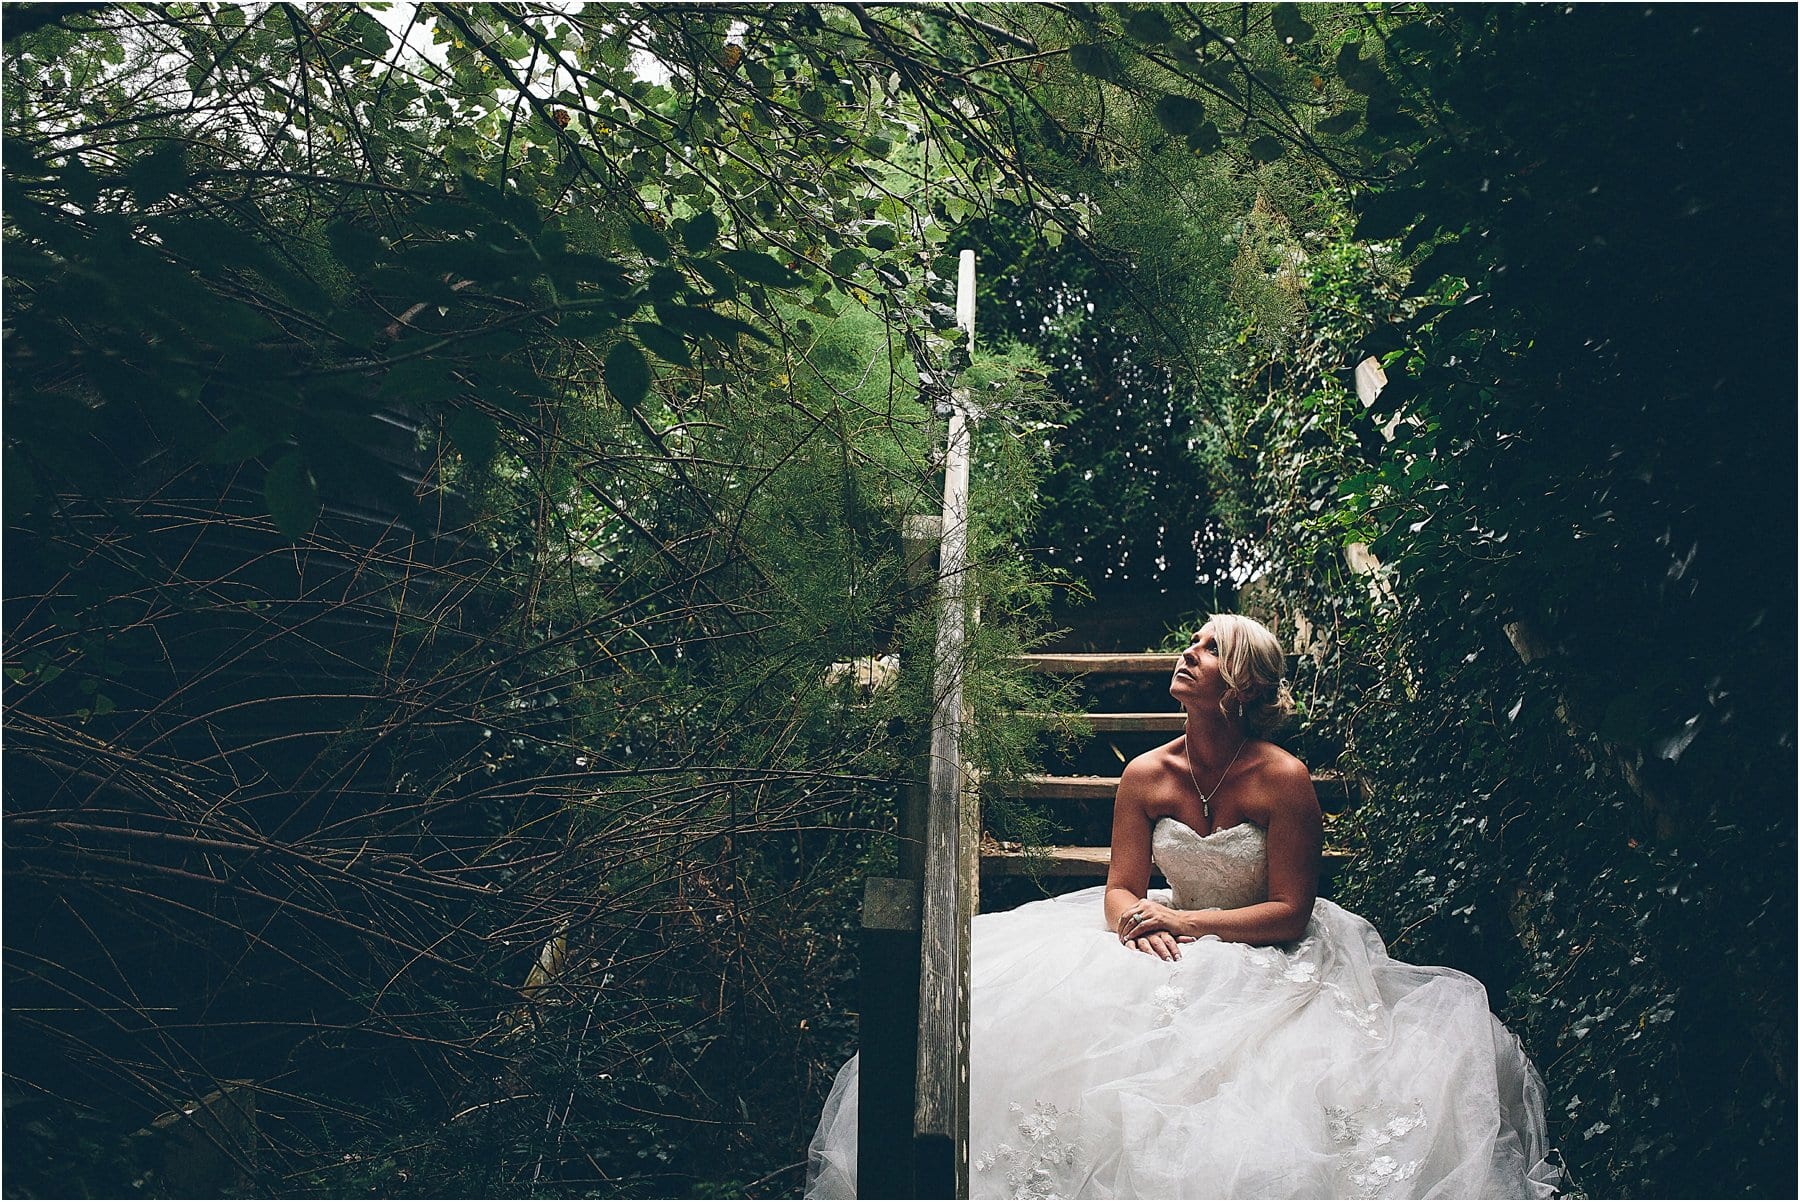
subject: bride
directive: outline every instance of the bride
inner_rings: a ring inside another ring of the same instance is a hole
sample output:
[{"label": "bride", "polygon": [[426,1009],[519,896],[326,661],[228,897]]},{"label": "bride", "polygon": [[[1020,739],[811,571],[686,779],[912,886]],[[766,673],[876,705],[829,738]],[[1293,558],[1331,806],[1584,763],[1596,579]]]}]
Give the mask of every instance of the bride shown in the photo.
[{"label": "bride", "polygon": [[[1394,961],[1369,923],[1316,895],[1322,819],[1306,765],[1264,738],[1291,710],[1279,641],[1262,625],[1239,615],[1214,615],[1176,662],[1169,692],[1187,713],[1186,734],[1131,761],[1117,789],[1107,885],[975,918],[973,931],[970,1096],[971,1197],[984,1198],[1550,1197],[1561,1172],[1546,1162],[1543,1084],[1516,1040],[1488,1011],[1484,986],[1462,972]],[[807,1197],[855,1197],[857,1059],[839,1072],[808,1154]],[[1152,859],[1172,889],[1149,889]]]}]

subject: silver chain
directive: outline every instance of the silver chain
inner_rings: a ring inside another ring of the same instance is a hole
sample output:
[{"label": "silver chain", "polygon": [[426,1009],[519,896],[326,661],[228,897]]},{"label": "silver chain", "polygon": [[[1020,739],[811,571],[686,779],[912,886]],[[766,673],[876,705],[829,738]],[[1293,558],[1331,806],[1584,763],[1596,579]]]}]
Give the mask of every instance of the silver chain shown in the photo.
[{"label": "silver chain", "polygon": [[[1201,801],[1204,820],[1210,834],[1213,827],[1211,804],[1211,795],[1201,787],[1195,774],[1192,760],[1191,741],[1188,737],[1188,727],[1184,725],[1184,762]],[[1247,740],[1247,734],[1240,743],[1214,787],[1213,794],[1222,786]]]}]

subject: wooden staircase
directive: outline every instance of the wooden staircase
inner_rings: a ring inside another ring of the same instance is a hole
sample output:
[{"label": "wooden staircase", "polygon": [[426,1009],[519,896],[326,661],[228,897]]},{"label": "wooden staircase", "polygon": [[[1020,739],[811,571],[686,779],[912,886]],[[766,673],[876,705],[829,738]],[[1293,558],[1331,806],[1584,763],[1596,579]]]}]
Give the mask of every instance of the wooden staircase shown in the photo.
[{"label": "wooden staircase", "polygon": [[[1029,854],[1022,845],[981,835],[980,864],[983,877],[1038,876],[1051,892],[1103,882],[1109,869],[1111,805],[1120,777],[1091,771],[1095,745],[1112,754],[1121,767],[1131,757],[1181,733],[1184,718],[1165,691],[1176,655],[1169,653],[1055,653],[1020,656],[1019,663],[1029,671],[1077,677],[1091,704],[1132,704],[1134,709],[1098,709],[1083,715],[1095,736],[1083,765],[1091,770],[1027,776],[1006,795],[1049,805],[1059,823],[1076,829],[1086,842],[1037,848]],[[1362,800],[1362,783],[1339,772],[1314,770],[1312,779],[1325,815],[1325,846],[1321,868],[1321,894],[1326,893],[1338,868],[1352,857],[1339,819]]]}]

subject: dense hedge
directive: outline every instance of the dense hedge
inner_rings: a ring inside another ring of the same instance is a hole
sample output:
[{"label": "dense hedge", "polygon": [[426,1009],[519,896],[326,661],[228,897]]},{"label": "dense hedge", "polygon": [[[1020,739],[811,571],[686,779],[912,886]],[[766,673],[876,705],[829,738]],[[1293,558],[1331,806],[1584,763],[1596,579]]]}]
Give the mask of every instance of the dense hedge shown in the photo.
[{"label": "dense hedge", "polygon": [[[1499,1012],[1526,1041],[1551,1087],[1553,1132],[1580,1191],[1603,1196],[1781,1196],[1794,1190],[1793,305],[1786,286],[1793,231],[1791,138],[1772,159],[1752,131],[1761,112],[1790,112],[1793,67],[1773,17],[1591,9],[1490,11],[1439,29],[1411,65],[1459,139],[1438,141],[1382,193],[1339,199],[1360,216],[1304,241],[1307,321],[1294,354],[1247,357],[1213,395],[1219,425],[1205,452],[1237,528],[1272,557],[1270,581],[1314,627],[1299,683],[1309,725],[1375,786],[1360,822],[1365,851],[1341,890],[1408,959],[1453,963],[1484,978]],[[1352,391],[1351,367],[1378,352],[1391,381],[1370,409]],[[1381,566],[1372,576],[1351,570],[1345,547],[1361,542]]]}]

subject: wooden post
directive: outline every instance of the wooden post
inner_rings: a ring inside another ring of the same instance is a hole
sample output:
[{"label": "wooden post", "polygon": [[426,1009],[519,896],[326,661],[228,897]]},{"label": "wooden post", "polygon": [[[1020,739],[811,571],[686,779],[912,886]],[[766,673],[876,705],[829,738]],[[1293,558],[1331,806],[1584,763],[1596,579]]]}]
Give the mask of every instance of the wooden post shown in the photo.
[{"label": "wooden post", "polygon": [[[971,441],[967,392],[953,391],[946,450],[942,540],[939,565],[939,607],[934,664],[934,712],[930,749],[926,853],[920,920],[918,1091],[915,1108],[916,1185],[921,1198],[968,1197],[967,1148],[968,940],[963,845],[965,776],[960,747],[963,718],[962,675],[968,605],[966,586],[969,466]],[[959,260],[958,325],[966,332],[973,352],[974,252],[966,249]]]},{"label": "wooden post", "polygon": [[[928,772],[908,772],[900,787],[900,810],[898,828],[898,855],[900,876],[917,884],[923,880],[929,791]],[[912,515],[903,519],[902,544],[909,589],[920,590],[936,585],[937,557],[943,534],[943,518],[939,515]],[[910,724],[900,737],[908,743],[903,749],[904,762],[925,767],[928,762],[923,730]]]},{"label": "wooden post", "polygon": [[871,877],[866,881],[862,923],[860,967],[861,980],[860,1047],[857,1147],[857,1188],[859,1199],[915,1198],[913,1118],[919,1031],[915,1006],[920,962],[918,880]]}]

